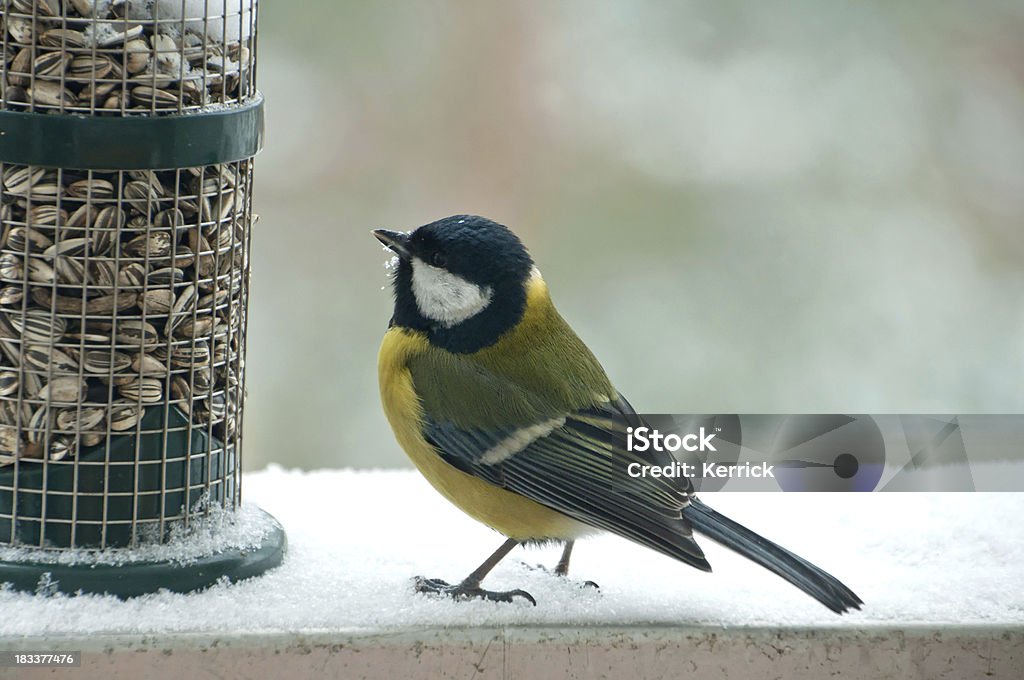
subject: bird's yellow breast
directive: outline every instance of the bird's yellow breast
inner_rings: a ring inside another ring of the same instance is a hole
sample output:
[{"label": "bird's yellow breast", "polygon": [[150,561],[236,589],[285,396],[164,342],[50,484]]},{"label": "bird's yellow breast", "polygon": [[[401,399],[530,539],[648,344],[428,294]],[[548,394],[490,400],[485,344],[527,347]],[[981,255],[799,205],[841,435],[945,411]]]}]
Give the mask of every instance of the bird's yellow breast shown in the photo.
[{"label": "bird's yellow breast", "polygon": [[423,334],[394,326],[386,333],[380,350],[378,364],[380,388],[384,411],[398,441],[417,468],[442,495],[473,518],[512,538],[520,540],[549,538],[567,540],[594,531],[586,525],[522,496],[489,483],[461,471],[444,461],[422,435],[422,407],[407,365],[410,358],[421,352],[434,351]]}]

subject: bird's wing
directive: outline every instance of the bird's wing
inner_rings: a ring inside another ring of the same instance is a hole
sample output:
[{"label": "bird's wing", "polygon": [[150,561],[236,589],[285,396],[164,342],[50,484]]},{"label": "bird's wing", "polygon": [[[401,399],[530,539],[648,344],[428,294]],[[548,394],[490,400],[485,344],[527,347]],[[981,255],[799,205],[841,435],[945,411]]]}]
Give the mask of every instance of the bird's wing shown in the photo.
[{"label": "bird's wing", "polygon": [[[519,413],[514,426],[474,425],[437,415],[436,410],[424,409],[423,434],[444,460],[460,470],[528,498],[589,525],[620,535],[705,570],[710,569],[682,513],[694,489],[687,478],[630,477],[627,473],[629,463],[664,465],[673,461],[667,454],[642,454],[626,451],[626,428],[643,423],[632,408],[618,393],[606,401],[569,411],[558,411],[548,397],[493,375],[473,362],[456,360],[445,366],[446,387],[491,403],[477,405],[483,413]],[[415,384],[429,378],[414,364],[411,368]]]}]

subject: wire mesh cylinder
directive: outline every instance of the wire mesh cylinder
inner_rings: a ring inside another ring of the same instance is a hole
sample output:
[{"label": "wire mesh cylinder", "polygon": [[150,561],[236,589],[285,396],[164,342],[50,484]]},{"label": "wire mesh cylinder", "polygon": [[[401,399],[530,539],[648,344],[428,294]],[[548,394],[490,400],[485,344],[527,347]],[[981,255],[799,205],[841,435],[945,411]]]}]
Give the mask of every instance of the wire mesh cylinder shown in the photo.
[{"label": "wire mesh cylinder", "polygon": [[[165,540],[172,523],[184,522],[216,505],[233,508],[240,502],[240,465],[252,178],[252,158],[188,167],[150,166],[127,169],[112,147],[109,166],[27,165],[0,161],[0,544],[104,549]],[[177,116],[240,106],[255,98],[255,0],[0,0],[3,39],[0,110],[119,118]],[[184,147],[196,140],[174,139]]]}]

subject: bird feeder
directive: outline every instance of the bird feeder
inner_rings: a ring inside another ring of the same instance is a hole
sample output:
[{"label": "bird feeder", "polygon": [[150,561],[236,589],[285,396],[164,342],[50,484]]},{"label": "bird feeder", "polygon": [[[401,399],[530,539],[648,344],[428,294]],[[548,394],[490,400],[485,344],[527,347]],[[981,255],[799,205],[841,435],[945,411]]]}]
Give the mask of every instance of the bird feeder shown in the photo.
[{"label": "bird feeder", "polygon": [[[115,559],[185,534],[212,514],[240,511],[242,432],[254,156],[262,144],[262,97],[256,89],[256,0],[0,0],[0,391],[0,580],[31,591],[43,580],[62,592],[102,592],[130,596],[163,588],[186,592],[220,580],[252,576],[281,563],[285,534],[272,518],[258,545],[236,546],[188,561]],[[101,564],[61,557],[103,555]]]}]

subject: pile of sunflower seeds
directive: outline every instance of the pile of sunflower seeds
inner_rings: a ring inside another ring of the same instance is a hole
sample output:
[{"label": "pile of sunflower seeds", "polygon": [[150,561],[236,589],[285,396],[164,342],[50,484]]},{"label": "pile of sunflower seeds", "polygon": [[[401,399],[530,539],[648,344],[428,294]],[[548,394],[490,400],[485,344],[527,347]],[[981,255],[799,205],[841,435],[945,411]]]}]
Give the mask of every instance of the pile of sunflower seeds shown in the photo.
[{"label": "pile of sunflower seeds", "polygon": [[[224,7],[235,6],[213,25],[235,27],[233,31],[208,32],[210,21],[145,19],[153,0],[147,4],[122,0],[0,0],[0,32],[3,36],[3,77],[0,81],[0,96],[6,108],[121,115],[141,111],[190,111],[216,104],[235,104],[254,94],[251,28],[244,26],[253,12],[239,10],[239,1],[226,2]],[[209,4],[216,11],[222,7],[219,2]]]},{"label": "pile of sunflower seeds", "polygon": [[[227,442],[237,438],[241,406],[248,263],[250,161],[179,170],[114,172],[59,170],[0,163],[0,467],[18,458],[62,460],[115,436],[139,433],[146,410],[172,404],[204,431]],[[0,0],[0,109],[112,116],[185,112],[239,103],[255,95],[253,38],[256,0],[226,0],[222,3],[158,0]],[[218,11],[222,16],[189,16]]]},{"label": "pile of sunflower seeds", "polygon": [[19,458],[61,460],[114,435],[135,433],[146,408],[172,403],[204,431],[229,442],[236,437],[242,397],[243,351],[247,292],[250,160],[235,163],[169,171],[82,172],[3,164],[0,170],[0,466]]}]

